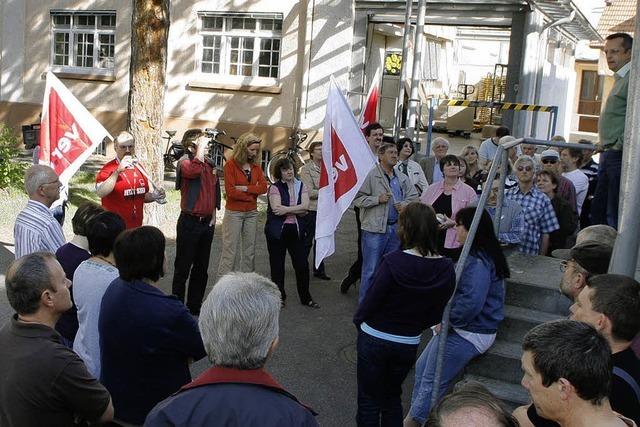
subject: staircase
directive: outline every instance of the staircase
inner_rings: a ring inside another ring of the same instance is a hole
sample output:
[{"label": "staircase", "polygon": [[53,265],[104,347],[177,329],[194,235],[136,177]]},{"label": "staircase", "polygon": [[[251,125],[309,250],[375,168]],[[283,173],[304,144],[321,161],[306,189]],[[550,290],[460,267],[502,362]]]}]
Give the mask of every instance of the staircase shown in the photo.
[{"label": "staircase", "polygon": [[466,369],[463,381],[476,381],[481,383],[511,408],[526,404],[530,401],[527,391],[520,385],[522,375],[520,358],[522,354],[521,345],[525,334],[536,325],[544,322],[568,317],[570,301],[559,292],[559,285],[562,275],[560,268],[560,260],[548,257],[524,255],[518,252],[507,255],[512,277],[506,281],[505,318],[499,328],[495,343],[487,352],[470,363]]}]

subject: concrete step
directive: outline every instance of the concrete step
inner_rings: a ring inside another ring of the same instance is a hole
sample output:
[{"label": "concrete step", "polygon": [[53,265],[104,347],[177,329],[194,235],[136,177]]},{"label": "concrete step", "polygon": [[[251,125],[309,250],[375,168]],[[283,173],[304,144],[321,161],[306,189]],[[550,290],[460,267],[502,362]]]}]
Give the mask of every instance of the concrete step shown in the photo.
[{"label": "concrete step", "polygon": [[518,407],[530,403],[530,398],[528,393],[521,385],[497,380],[478,375],[466,375],[460,383],[477,382],[486,387],[492,394],[505,403],[508,409],[513,410]]},{"label": "concrete step", "polygon": [[493,346],[484,354],[473,360],[467,367],[466,373],[469,374],[483,376],[489,378],[514,384],[518,384],[522,376],[521,363],[520,359],[522,354],[521,344],[498,340],[497,339]]},{"label": "concrete step", "polygon": [[539,311],[566,317],[569,313],[569,308],[571,304],[570,300],[562,295],[557,288],[551,289],[544,287],[529,283],[520,283],[509,280],[506,284],[505,297],[505,304],[522,308]]},{"label": "concrete step", "polygon": [[[521,307],[512,305],[505,305],[504,310],[505,318],[499,327],[497,334],[497,339],[510,342],[521,343],[524,337],[528,331],[538,324],[559,319],[566,317],[560,315]],[[522,285],[513,285],[517,287]]]}]

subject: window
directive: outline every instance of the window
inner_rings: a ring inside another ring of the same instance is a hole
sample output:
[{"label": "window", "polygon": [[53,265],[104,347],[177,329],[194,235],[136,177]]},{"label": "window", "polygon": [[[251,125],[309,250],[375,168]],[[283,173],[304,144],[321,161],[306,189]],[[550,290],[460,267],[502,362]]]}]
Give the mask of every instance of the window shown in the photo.
[{"label": "window", "polygon": [[57,71],[88,72],[109,75],[113,74],[114,70],[115,44],[115,32],[116,16],[115,12],[87,12],[51,11],[51,64]]},{"label": "window", "polygon": [[282,14],[231,13],[200,13],[200,43],[198,51],[198,71],[203,74],[210,75],[225,75],[247,77],[262,77],[275,79],[279,77],[280,50],[282,31]]}]

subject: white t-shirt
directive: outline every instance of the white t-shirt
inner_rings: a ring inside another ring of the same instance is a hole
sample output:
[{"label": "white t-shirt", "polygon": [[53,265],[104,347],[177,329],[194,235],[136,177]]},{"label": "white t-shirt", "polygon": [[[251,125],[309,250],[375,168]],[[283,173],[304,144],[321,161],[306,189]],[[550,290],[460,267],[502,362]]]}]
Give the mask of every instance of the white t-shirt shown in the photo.
[{"label": "white t-shirt", "polygon": [[576,192],[576,196],[578,216],[579,214],[580,216],[583,203],[586,197],[589,185],[589,181],[587,176],[579,169],[577,169],[571,172],[567,172],[562,174],[565,178],[569,179],[573,184],[575,188]]},{"label": "white t-shirt", "polygon": [[[480,159],[486,160],[493,161],[494,158],[497,151],[498,145],[494,144],[494,143],[490,137],[482,142],[478,150],[478,155]],[[517,157],[521,155],[521,149],[519,144],[516,148]]]}]

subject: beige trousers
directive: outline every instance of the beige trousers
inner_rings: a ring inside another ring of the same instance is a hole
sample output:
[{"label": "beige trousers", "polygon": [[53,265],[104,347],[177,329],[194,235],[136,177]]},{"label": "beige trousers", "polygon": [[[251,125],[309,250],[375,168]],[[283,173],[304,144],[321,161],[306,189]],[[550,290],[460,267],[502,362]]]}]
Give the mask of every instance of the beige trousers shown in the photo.
[{"label": "beige trousers", "polygon": [[258,211],[254,210],[246,212],[232,211],[227,209],[224,214],[222,228],[222,251],[218,269],[218,278],[231,271],[253,272],[255,269],[255,243],[257,231],[257,225]]}]

